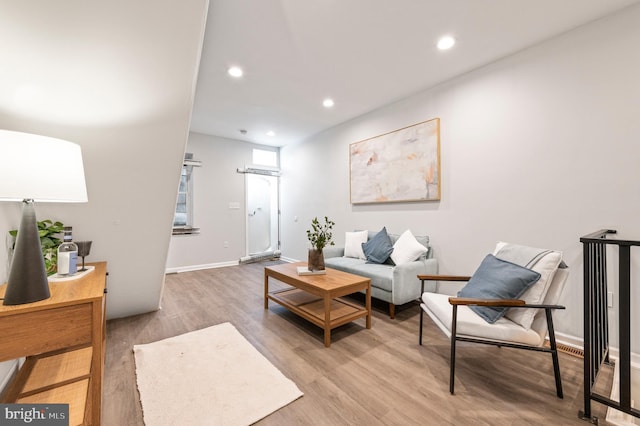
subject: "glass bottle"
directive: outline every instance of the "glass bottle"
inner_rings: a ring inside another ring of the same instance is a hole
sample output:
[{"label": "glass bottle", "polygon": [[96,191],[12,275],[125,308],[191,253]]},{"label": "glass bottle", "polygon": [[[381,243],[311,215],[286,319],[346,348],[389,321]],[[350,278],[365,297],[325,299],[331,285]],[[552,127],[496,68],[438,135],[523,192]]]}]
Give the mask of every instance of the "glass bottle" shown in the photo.
[{"label": "glass bottle", "polygon": [[77,271],[77,265],[78,247],[72,240],[72,227],[64,227],[64,232],[63,243],[58,247],[57,270],[58,275],[65,276],[74,275]]}]

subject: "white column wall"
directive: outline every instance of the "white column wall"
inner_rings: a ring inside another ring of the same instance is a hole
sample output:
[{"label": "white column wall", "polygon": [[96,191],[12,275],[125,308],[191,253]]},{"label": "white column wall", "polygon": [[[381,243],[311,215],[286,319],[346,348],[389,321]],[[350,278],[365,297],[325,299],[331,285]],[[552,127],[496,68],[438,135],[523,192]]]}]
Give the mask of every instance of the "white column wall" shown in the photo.
[{"label": "white column wall", "polygon": [[[28,2],[3,2],[0,8],[0,43],[2,47],[0,71],[0,128],[42,134],[76,142],[82,146],[89,202],[85,204],[37,204],[36,209],[38,220],[51,219],[73,226],[75,240],[93,240],[92,250],[86,261],[107,260],[109,272],[107,314],[111,318],[152,311],[159,307],[182,159],[186,144],[208,6],[208,0],[198,0],[182,3],[166,0],[91,2],[76,0],[47,1],[36,0]],[[7,232],[18,227],[20,216],[20,203],[0,203],[0,233],[4,242],[0,247],[0,282],[7,278],[5,237]]]}]

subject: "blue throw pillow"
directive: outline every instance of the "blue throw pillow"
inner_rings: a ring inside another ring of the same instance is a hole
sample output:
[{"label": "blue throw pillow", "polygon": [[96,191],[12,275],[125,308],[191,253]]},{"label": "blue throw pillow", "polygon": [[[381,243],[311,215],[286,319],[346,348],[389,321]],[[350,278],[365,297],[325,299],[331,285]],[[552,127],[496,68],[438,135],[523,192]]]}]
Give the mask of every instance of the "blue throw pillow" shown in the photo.
[{"label": "blue throw pillow", "polygon": [[386,227],[382,227],[384,228],[368,241],[366,243],[362,243],[362,248],[368,263],[372,263],[381,264],[386,262],[393,250],[393,246],[391,240],[386,231]]},{"label": "blue throw pillow", "polygon": [[[518,299],[526,290],[540,279],[541,275],[537,272],[519,265],[499,259],[489,253],[484,259],[467,284],[458,294],[459,297],[485,299]],[[504,315],[508,308],[470,305],[469,307],[486,321],[492,324]]]}]

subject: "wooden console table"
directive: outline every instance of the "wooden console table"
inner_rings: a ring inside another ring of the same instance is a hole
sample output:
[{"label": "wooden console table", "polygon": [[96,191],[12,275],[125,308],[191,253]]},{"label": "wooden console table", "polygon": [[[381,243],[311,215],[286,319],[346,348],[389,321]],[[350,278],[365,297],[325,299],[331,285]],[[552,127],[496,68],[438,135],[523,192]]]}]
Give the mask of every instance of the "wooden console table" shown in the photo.
[{"label": "wooden console table", "polygon": [[[105,347],[106,262],[89,263],[95,267],[93,271],[77,279],[50,283],[51,298],[39,302],[10,306],[0,305],[0,362],[27,356],[25,363],[3,393],[0,402],[5,403],[62,403],[69,404],[70,425],[101,425],[102,385]],[[1,285],[0,298],[4,297],[6,285]]]}]

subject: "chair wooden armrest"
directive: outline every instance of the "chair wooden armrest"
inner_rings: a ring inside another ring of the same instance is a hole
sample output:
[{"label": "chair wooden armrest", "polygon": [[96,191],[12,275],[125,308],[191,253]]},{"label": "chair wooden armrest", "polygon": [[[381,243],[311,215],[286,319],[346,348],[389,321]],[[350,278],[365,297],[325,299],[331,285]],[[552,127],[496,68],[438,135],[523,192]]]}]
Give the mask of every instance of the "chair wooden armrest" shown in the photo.
[{"label": "chair wooden armrest", "polygon": [[419,280],[426,281],[469,281],[471,277],[469,276],[464,276],[442,275],[422,275],[422,274],[417,276]]},{"label": "chair wooden armrest", "polygon": [[450,304],[455,305],[467,305],[490,306],[508,307],[519,306],[523,306],[527,303],[523,300],[515,299],[485,299],[469,298],[451,297],[448,299]]},{"label": "chair wooden armrest", "polygon": [[481,306],[504,307],[530,308],[533,309],[565,309],[565,306],[559,305],[530,304],[526,304],[525,300],[513,299],[484,299],[456,297],[450,297],[448,300],[451,305],[476,305]]},{"label": "chair wooden armrest", "polygon": [[424,287],[425,281],[437,281],[464,282],[469,281],[471,277],[467,276],[442,275],[434,275],[420,274],[416,276],[421,282],[421,294],[424,293]]}]

